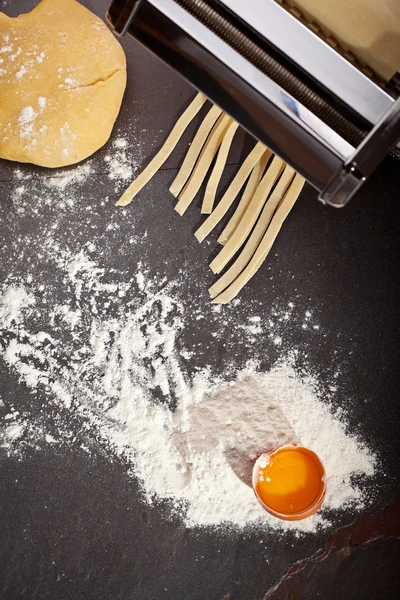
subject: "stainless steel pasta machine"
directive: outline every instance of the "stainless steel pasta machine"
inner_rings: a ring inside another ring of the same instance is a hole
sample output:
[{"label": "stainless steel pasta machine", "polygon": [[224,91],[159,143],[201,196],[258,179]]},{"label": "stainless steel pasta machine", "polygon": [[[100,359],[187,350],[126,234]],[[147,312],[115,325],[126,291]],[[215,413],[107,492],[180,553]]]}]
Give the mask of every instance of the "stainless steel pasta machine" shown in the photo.
[{"label": "stainless steel pasta machine", "polygon": [[274,0],[113,0],[106,17],[119,35],[128,32],[218,105],[246,129],[299,172],[318,190],[320,201],[337,207],[344,206],[390,151],[400,157],[400,72],[385,86],[369,77]]}]

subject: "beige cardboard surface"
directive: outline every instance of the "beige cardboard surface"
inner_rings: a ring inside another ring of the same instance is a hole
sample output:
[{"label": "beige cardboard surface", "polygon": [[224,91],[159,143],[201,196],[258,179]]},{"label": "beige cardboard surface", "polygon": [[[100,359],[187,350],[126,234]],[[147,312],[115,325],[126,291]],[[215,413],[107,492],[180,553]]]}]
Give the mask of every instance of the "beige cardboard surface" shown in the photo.
[{"label": "beige cardboard surface", "polygon": [[325,31],[330,33],[347,49],[354,53],[357,58],[368,65],[383,78],[388,80],[400,66],[400,0],[288,0],[287,4],[299,8],[305,17],[318,23]]}]

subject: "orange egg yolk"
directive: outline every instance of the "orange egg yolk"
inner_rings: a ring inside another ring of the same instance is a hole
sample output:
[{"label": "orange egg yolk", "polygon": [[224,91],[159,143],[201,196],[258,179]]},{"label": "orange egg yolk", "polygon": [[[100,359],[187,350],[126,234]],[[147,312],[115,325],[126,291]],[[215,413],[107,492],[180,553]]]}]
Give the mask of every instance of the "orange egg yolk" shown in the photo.
[{"label": "orange egg yolk", "polygon": [[301,512],[314,503],[319,498],[324,486],[323,481],[324,472],[321,464],[311,452],[304,448],[292,448],[280,449],[259,463],[260,467],[255,484],[257,494],[262,502],[271,509],[280,514],[292,515]]}]

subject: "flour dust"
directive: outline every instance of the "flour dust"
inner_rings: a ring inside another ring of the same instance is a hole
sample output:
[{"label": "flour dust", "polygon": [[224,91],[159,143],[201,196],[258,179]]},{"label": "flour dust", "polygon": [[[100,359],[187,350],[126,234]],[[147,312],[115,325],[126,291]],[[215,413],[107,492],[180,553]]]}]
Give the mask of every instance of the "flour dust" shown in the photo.
[{"label": "flour dust", "polygon": [[[184,347],[182,339],[186,324],[185,304],[180,300],[178,286],[149,278],[145,268],[140,266],[134,277],[124,285],[104,280],[106,272],[83,251],[76,255],[61,254],[57,258],[58,268],[64,271],[70,291],[68,303],[54,305],[48,314],[46,328],[39,332],[29,326],[32,317],[38,314],[38,291],[33,283],[14,282],[4,286],[0,308],[0,325],[4,342],[3,361],[41,398],[45,392],[57,406],[85,418],[89,436],[100,437],[108,451],[127,459],[132,474],[140,480],[144,497],[149,503],[161,498],[169,499],[172,512],[178,512],[189,526],[230,524],[241,527],[254,523],[264,527],[310,531],[330,524],[323,512],[303,522],[280,523],[260,508],[249,484],[252,463],[259,453],[285,443],[300,442],[316,452],[326,467],[328,495],[324,507],[328,509],[364,506],[366,487],[352,483],[354,475],[363,476],[364,482],[374,474],[375,458],[362,442],[347,433],[345,421],[321,400],[321,386],[313,376],[297,373],[291,356],[282,357],[269,372],[260,372],[256,363],[244,365],[233,379],[226,379],[226,374],[213,375],[207,368],[190,375],[185,365],[196,361],[196,353]],[[10,447],[23,438],[27,424],[16,415],[9,414],[2,447]],[[111,304],[115,307],[129,288],[132,299],[109,318]],[[249,325],[253,336],[260,322],[254,317]],[[280,314],[274,308],[275,320],[285,319],[286,308]],[[64,329],[70,330],[69,342],[62,333]]]},{"label": "flour dust", "polygon": [[[339,358],[332,359],[333,368],[322,381],[299,348],[289,342],[288,331],[318,342],[326,335],[319,323],[317,306],[306,306],[296,297],[276,302],[267,309],[254,302],[248,312],[241,311],[240,298],[223,308],[197,298],[196,280],[193,276],[188,297],[186,264],[180,268],[172,280],[156,272],[146,254],[147,232],[136,233],[131,214],[115,211],[99,187],[98,200],[86,200],[89,182],[100,173],[117,191],[132,179],[140,152],[118,135],[101,158],[56,173],[54,177],[35,174],[24,168],[16,169],[11,187],[10,206],[16,238],[3,246],[3,254],[14,257],[4,262],[0,292],[0,351],[6,372],[28,386],[33,411],[26,405],[22,409],[14,397],[0,397],[0,450],[23,461],[25,449],[39,449],[62,444],[78,445],[88,452],[102,450],[112,460],[121,460],[127,467],[127,475],[140,481],[143,501],[154,505],[161,500],[189,527],[207,526],[258,527],[271,531],[311,532],[328,527],[336,510],[358,511],[371,500],[370,491],[378,459],[367,442],[348,431],[345,408],[337,409],[336,396],[343,382]],[[252,465],[259,453],[289,442],[300,442],[320,455],[327,474],[327,497],[321,512],[306,520],[292,523],[278,521],[262,510],[249,484]],[[222,353],[214,361],[208,359],[217,343]],[[118,237],[122,221],[131,234]],[[100,227],[106,210],[108,215],[105,230]],[[109,258],[119,251],[118,260],[110,264]],[[140,257],[134,267],[132,252]]]}]

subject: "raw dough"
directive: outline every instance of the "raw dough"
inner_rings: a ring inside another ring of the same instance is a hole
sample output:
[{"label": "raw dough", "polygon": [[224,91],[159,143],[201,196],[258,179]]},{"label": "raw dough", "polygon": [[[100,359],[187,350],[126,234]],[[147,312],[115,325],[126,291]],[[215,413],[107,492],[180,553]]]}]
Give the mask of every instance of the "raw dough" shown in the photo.
[{"label": "raw dough", "polygon": [[12,18],[0,13],[0,158],[32,163],[47,167],[60,167],[77,163],[92,154],[107,142],[120,108],[126,84],[126,61],[123,49],[103,22],[91,12],[74,0],[42,0],[38,6],[29,13]]},{"label": "raw dough", "polygon": [[201,243],[207,235],[211,232],[224,216],[229,209],[238,194],[258,161],[267,149],[260,141],[255,146],[243,163],[229,186],[227,190],[215,209],[198,229],[195,233],[196,237]]},{"label": "raw dough", "polygon": [[116,204],[119,206],[124,206],[128,205],[140,190],[146,185],[159,169],[173,151],[187,127],[205,103],[207,99],[203,94],[199,93],[177,121],[163,146],[148,165],[132,183],[127,189]]},{"label": "raw dough", "polygon": [[[225,303],[235,297],[264,261],[285,219],[295,202],[305,181],[261,143],[257,142],[239,169],[217,206],[194,234],[201,242],[220,221],[229,209],[247,180],[247,184],[236,211],[219,238],[227,243],[210,265],[213,271],[219,273],[244,243],[244,248],[237,259],[228,270],[209,290],[214,303]],[[173,194],[180,194],[175,210],[182,215],[190,204],[204,181],[218,151],[218,155],[207,185],[201,212],[212,210],[215,199],[217,186],[225,166],[230,146],[238,124],[216,107],[212,107],[201,124],[181,168],[170,189]],[[157,171],[175,147],[189,123],[199,111],[207,99],[199,93],[177,122],[162,148],[136,180],[130,185],[117,204],[127,205]],[[272,156],[271,164],[267,166]]]},{"label": "raw dough", "polygon": [[273,186],[280,176],[286,164],[276,155],[267,169],[245,213],[239,223],[237,228],[226,244],[210,264],[211,270],[215,273],[219,273],[233,257],[243,244],[247,238],[260,214]]},{"label": "raw dough", "polygon": [[222,114],[217,121],[207,141],[202,150],[197,163],[192,173],[179,198],[179,201],[174,208],[182,216],[198,192],[208,172],[216,154],[232,121],[228,115]]},{"label": "raw dough", "polygon": [[177,198],[179,195],[190,176],[209,135],[216,121],[222,113],[221,109],[215,105],[213,105],[198,130],[192,142],[180,169],[170,188],[170,192]]},{"label": "raw dough", "polygon": [[219,183],[226,164],[230,148],[235,134],[239,125],[237,122],[233,121],[230,125],[224,137],[221,145],[219,149],[216,161],[208,182],[207,185],[203,200],[201,212],[204,214],[210,214],[213,209],[218,186]]},{"label": "raw dough", "polygon": [[237,296],[240,291],[256,273],[266,258],[284,222],[294,205],[302,189],[305,182],[304,178],[297,174],[292,183],[286,192],[284,197],[275,213],[270,225],[265,233],[259,246],[247,266],[235,280],[220,294],[211,301],[214,303],[225,304]]},{"label": "raw dough", "polygon": [[216,297],[236,279],[247,265],[255,252],[268,228],[272,218],[295,174],[294,169],[286,165],[285,170],[264,207],[259,219],[243,249],[237,259],[218,281],[209,288],[209,292],[212,298]]},{"label": "raw dough", "polygon": [[218,241],[222,246],[228,241],[232,234],[236,229],[252,198],[257,189],[263,175],[266,167],[271,157],[271,153],[267,150],[260,159],[253,169],[239,203],[234,213],[218,239]]}]

